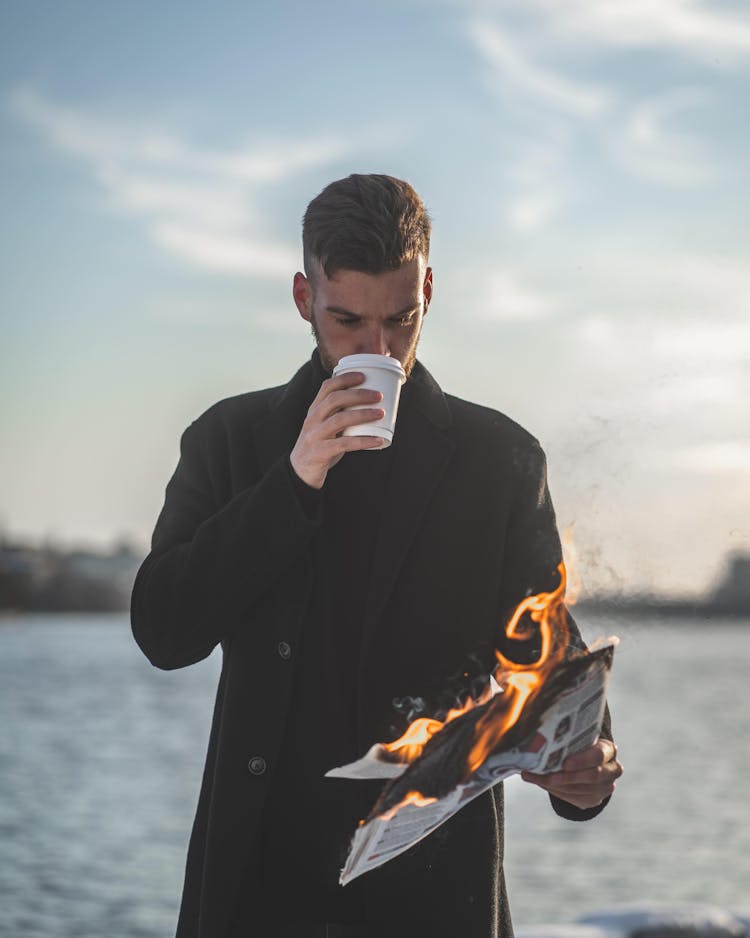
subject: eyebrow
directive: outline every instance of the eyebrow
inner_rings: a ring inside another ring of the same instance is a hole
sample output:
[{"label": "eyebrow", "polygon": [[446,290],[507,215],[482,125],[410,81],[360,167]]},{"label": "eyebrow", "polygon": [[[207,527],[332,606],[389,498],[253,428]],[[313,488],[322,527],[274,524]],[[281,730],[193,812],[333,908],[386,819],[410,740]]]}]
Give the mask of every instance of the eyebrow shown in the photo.
[{"label": "eyebrow", "polygon": [[[349,317],[356,319],[361,319],[365,318],[361,315],[338,306],[327,306],[326,310],[332,313]],[[416,311],[418,310],[420,304],[414,303],[388,317],[388,319],[396,319]]]}]

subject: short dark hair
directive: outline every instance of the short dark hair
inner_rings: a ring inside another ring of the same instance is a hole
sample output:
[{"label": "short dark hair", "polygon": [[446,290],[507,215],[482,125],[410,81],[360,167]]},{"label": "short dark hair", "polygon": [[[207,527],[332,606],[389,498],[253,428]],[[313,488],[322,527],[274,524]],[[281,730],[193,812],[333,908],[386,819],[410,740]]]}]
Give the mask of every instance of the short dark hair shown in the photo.
[{"label": "short dark hair", "polygon": [[428,259],[431,224],[430,218],[420,197],[408,182],[383,174],[352,174],[325,187],[309,204],[303,218],[303,251],[305,272],[309,279],[314,274],[315,260],[319,261],[328,279],[341,269],[376,274],[398,269],[418,256]]}]

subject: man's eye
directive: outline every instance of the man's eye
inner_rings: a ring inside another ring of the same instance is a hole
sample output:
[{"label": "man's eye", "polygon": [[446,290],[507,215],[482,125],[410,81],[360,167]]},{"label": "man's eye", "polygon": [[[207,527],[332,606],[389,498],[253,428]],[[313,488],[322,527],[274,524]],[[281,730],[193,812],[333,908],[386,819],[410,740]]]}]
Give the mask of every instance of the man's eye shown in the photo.
[{"label": "man's eye", "polygon": [[344,319],[340,318],[336,320],[338,324],[345,326],[351,326],[356,324],[358,320],[354,319]]}]

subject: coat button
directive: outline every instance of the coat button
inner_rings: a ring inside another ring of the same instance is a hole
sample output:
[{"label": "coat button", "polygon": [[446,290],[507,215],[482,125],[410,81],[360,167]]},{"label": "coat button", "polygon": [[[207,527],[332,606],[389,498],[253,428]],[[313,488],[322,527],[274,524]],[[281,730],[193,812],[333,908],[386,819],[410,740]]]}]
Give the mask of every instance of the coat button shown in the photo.
[{"label": "coat button", "polygon": [[291,645],[285,641],[280,641],[277,647],[277,650],[280,657],[284,660],[290,660],[292,652]]},{"label": "coat button", "polygon": [[258,776],[262,775],[266,772],[267,764],[264,758],[260,756],[254,756],[249,760],[248,767],[251,774]]}]

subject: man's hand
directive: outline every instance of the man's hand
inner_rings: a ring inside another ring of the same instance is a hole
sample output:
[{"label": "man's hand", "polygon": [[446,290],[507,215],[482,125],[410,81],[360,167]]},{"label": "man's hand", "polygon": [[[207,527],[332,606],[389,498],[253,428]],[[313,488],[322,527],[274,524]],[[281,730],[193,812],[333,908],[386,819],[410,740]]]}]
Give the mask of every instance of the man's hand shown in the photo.
[{"label": "man's hand", "polygon": [[615,744],[608,740],[600,739],[591,747],[568,757],[563,764],[561,771],[548,774],[521,773],[523,779],[539,786],[562,800],[579,808],[584,809],[596,807],[614,791],[616,779],[622,775],[623,768],[617,759],[617,750]]},{"label": "man's hand", "polygon": [[383,397],[379,391],[356,388],[366,377],[360,372],[351,372],[325,380],[310,407],[299,436],[290,455],[291,465],[300,479],[313,488],[319,489],[323,486],[328,470],[338,463],[346,452],[382,447],[383,441],[381,437],[371,436],[357,436],[345,437],[340,434],[347,427],[379,420],[384,416],[383,408],[344,410],[354,405],[377,404]]}]

